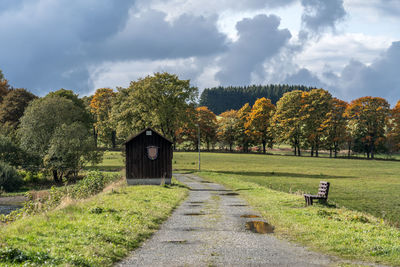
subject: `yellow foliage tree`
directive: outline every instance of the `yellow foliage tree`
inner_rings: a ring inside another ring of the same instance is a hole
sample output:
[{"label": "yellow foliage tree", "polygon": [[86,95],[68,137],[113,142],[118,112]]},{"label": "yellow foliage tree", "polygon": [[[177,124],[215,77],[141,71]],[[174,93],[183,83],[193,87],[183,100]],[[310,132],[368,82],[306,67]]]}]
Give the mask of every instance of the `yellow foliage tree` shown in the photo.
[{"label": "yellow foliage tree", "polygon": [[275,107],[272,103],[270,99],[263,98],[257,99],[250,112],[248,116],[248,119],[245,125],[248,134],[252,136],[254,140],[257,140],[257,142],[261,142],[263,146],[263,153],[266,154],[266,146],[267,142],[272,147],[273,137],[271,126],[271,119],[275,111]]},{"label": "yellow foliage tree", "polygon": [[217,134],[218,138],[223,144],[227,144],[229,147],[229,151],[232,152],[232,148],[236,140],[237,132],[238,119],[236,110],[230,110],[224,112],[219,115],[221,118],[218,122],[218,127]]}]

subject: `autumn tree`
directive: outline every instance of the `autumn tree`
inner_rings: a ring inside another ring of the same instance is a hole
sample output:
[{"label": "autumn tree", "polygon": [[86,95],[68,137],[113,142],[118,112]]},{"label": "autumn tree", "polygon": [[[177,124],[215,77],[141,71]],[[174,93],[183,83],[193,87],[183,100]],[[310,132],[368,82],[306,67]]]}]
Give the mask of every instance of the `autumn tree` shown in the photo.
[{"label": "autumn tree", "polygon": [[294,155],[301,156],[301,145],[304,137],[302,126],[303,126],[302,117],[300,112],[302,107],[302,91],[296,90],[291,92],[285,93],[282,97],[277,103],[276,107],[276,111],[273,117],[273,125],[275,128],[277,140],[280,142],[285,142],[290,144],[294,149]]},{"label": "autumn tree", "polygon": [[217,122],[216,115],[206,107],[198,107],[197,109],[196,107],[197,117],[197,124],[199,125],[200,129],[200,136],[202,141],[206,143],[207,149],[209,152],[210,148],[210,144],[215,144],[217,140]]},{"label": "autumn tree", "polygon": [[190,104],[193,104],[198,94],[198,89],[190,85],[190,80],[180,80],[177,75],[166,73],[156,73],[153,75],[131,82],[129,88],[118,88],[118,92],[112,109],[112,113],[111,117],[117,128],[117,134],[122,138],[126,138],[134,132],[138,131],[147,127],[151,127],[159,131],[165,136],[176,142],[175,132],[181,127],[185,120],[185,111]]},{"label": "autumn tree", "polygon": [[319,151],[321,144],[321,140],[323,133],[323,129],[322,124],[325,120],[326,115],[331,109],[331,102],[332,98],[331,94],[327,91],[322,89],[314,89],[308,92],[303,92],[301,96],[301,107],[300,112],[301,116],[301,120],[303,124],[302,128],[305,139],[309,145],[311,149],[311,156],[314,156],[314,151],[317,158],[319,155]]},{"label": "autumn tree", "polygon": [[5,79],[3,74],[0,69],[0,104],[3,100],[3,99],[8,93],[11,88],[11,87],[8,82],[9,81]]},{"label": "autumn tree", "polygon": [[255,140],[262,143],[263,147],[263,153],[266,154],[266,147],[267,143],[272,147],[273,137],[271,124],[271,120],[275,110],[275,106],[272,104],[271,100],[264,98],[257,99],[255,103],[252,108],[245,126],[249,134],[254,137]]},{"label": "autumn tree", "polygon": [[186,108],[186,111],[185,120],[182,124],[177,130],[175,134],[176,138],[176,143],[181,145],[184,144],[184,148],[187,149],[194,149],[198,150],[198,136],[197,117],[197,113],[195,107],[191,105]]},{"label": "autumn tree", "polygon": [[325,117],[325,121],[322,124],[323,134],[326,139],[325,143],[325,147],[330,151],[330,157],[332,157],[332,152],[334,152],[334,156],[336,159],[337,154],[340,149],[340,144],[346,141],[347,135],[346,137],[346,132],[347,120],[344,114],[347,107],[348,103],[342,100],[336,98],[332,98],[331,108]]},{"label": "autumn tree", "polygon": [[371,97],[362,97],[352,101],[346,109],[345,114],[349,121],[350,126],[353,128],[353,136],[362,146],[368,158],[372,158],[373,159],[378,146],[384,143],[385,137],[385,130],[387,125],[389,112],[390,112],[390,106],[385,99],[377,97]]},{"label": "autumn tree", "polygon": [[391,110],[390,124],[390,130],[388,134],[388,139],[390,140],[391,152],[400,150],[400,101],[398,101],[395,107]]},{"label": "autumn tree", "polygon": [[231,110],[223,112],[218,116],[220,116],[220,120],[218,121],[218,125],[217,134],[218,138],[223,144],[227,144],[229,147],[229,151],[232,152],[232,148],[235,142],[238,135],[237,130],[238,120],[237,111],[235,110]]},{"label": "autumn tree", "polygon": [[11,89],[8,93],[3,99],[0,105],[0,123],[3,124],[3,127],[14,129],[16,129],[19,124],[19,120],[22,116],[26,108],[31,101],[37,98],[36,96],[24,89]]},{"label": "autumn tree", "polygon": [[242,148],[243,152],[248,152],[250,144],[251,144],[251,137],[249,133],[246,128],[246,124],[248,120],[251,111],[251,107],[247,102],[244,106],[237,111],[237,122],[235,127],[236,129],[237,135],[236,139],[238,143]]},{"label": "autumn tree", "polygon": [[96,90],[95,94],[94,94],[90,103],[91,111],[94,117],[94,124],[95,130],[98,135],[99,139],[105,144],[111,144],[112,148],[116,148],[116,132],[114,128],[110,119],[112,107],[113,99],[115,98],[116,94],[112,89],[108,88],[101,88]]}]

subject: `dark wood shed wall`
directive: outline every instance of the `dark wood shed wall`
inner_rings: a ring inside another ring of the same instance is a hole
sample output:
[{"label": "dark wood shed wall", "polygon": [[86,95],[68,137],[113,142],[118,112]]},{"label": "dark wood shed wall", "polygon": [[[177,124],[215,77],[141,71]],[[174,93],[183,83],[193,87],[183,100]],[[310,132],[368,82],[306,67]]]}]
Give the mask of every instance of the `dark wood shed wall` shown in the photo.
[{"label": "dark wood shed wall", "polygon": [[[168,178],[172,178],[172,156],[173,158],[172,144],[168,141],[152,131],[152,135],[146,135],[146,131],[126,143],[126,171],[127,179],[159,178],[163,177]],[[147,153],[147,146],[158,146],[158,157],[154,160],[149,160]]]}]

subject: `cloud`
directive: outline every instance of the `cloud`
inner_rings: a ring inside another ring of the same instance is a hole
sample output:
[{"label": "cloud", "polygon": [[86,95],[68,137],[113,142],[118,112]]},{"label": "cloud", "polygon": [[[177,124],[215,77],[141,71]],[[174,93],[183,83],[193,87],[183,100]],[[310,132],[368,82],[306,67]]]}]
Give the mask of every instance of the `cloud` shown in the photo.
[{"label": "cloud", "polygon": [[305,29],[313,33],[319,33],[327,29],[335,29],[336,23],[344,19],[346,12],[343,5],[343,0],[301,0],[304,10],[302,17],[302,22],[304,25]]},{"label": "cloud", "polygon": [[167,22],[165,18],[166,14],[150,10],[138,12],[135,7],[135,1],[129,0],[113,1],[115,0],[59,1],[46,0],[38,1],[26,1],[8,2],[7,8],[0,13],[0,25],[8,25],[0,28],[0,35],[8,37],[0,45],[0,67],[13,86],[27,88],[40,95],[52,90],[63,88],[72,89],[82,94],[86,93],[92,90],[89,68],[107,62],[129,61],[150,59],[155,60],[202,56],[218,53],[225,50],[225,35],[219,33],[216,27],[216,18],[206,18],[199,16],[192,16],[182,15],[172,22]]},{"label": "cloud", "polygon": [[348,100],[364,96],[377,96],[386,98],[392,105],[400,99],[400,75],[397,73],[400,68],[400,42],[393,42],[391,46],[386,51],[371,64],[367,65],[355,60],[350,61],[348,65],[343,69],[337,81],[337,83],[332,86],[334,90],[341,94],[342,97]]},{"label": "cloud", "polygon": [[268,16],[264,15],[259,15],[251,19],[244,19],[237,23],[236,27],[238,32],[239,38],[236,42],[232,43],[227,53],[223,55],[219,62],[220,71],[216,74],[216,78],[223,85],[248,85],[251,81],[251,73],[260,68],[263,62],[277,54],[287,43],[291,36],[290,32],[286,29],[282,30],[278,29],[280,23],[280,19],[273,15]]},{"label": "cloud", "polygon": [[296,72],[292,74],[287,76],[286,78],[283,82],[284,84],[297,85],[305,85],[318,88],[326,88],[326,84],[322,83],[318,77],[305,68],[301,68]]}]

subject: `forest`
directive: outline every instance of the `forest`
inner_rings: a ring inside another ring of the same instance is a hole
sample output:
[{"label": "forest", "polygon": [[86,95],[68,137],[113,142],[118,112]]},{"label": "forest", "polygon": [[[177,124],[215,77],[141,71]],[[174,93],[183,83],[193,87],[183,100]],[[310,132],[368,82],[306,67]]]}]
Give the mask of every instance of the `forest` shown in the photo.
[{"label": "forest", "polygon": [[271,100],[271,102],[275,105],[278,100],[282,97],[284,93],[295,90],[308,91],[316,88],[301,85],[272,84],[268,85],[260,85],[240,86],[236,86],[208,88],[204,89],[200,97],[199,106],[207,106],[210,110],[216,114],[219,114],[231,109],[238,110],[246,103],[254,103],[258,99],[263,97]]}]

